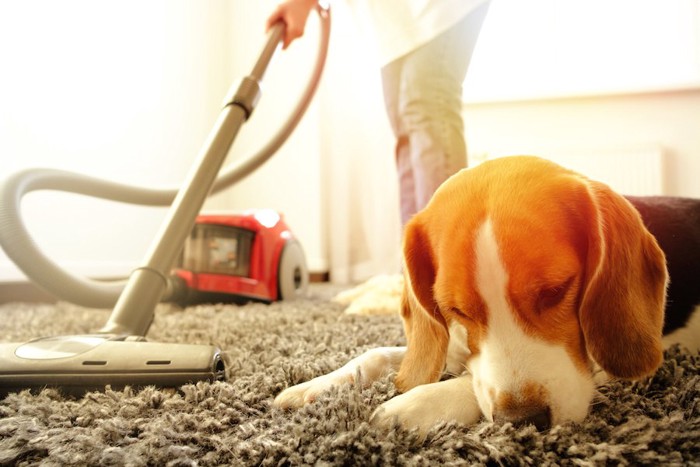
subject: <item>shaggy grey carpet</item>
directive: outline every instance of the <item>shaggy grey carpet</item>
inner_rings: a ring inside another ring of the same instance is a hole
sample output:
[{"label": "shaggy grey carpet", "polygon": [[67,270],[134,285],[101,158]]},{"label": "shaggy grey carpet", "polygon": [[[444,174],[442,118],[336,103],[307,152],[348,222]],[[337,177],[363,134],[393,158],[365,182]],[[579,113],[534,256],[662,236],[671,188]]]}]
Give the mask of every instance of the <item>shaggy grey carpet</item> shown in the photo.
[{"label": "shaggy grey carpet", "polygon": [[[152,389],[93,392],[81,399],[64,398],[53,389],[34,395],[24,392],[10,395],[0,402],[0,465],[501,465],[700,465],[700,355],[686,355],[672,348],[656,376],[638,383],[613,382],[604,386],[588,418],[581,424],[567,424],[539,434],[533,427],[518,428],[485,422],[470,427],[449,423],[436,426],[423,441],[414,433],[396,429],[387,433],[367,424],[373,409],[396,393],[390,377],[365,390],[343,386],[299,411],[283,411],[270,407],[274,396],[283,388],[332,370],[364,350],[381,345],[401,345],[404,341],[398,316],[344,316],[341,307],[328,301],[333,288],[314,286],[311,299],[290,303],[200,306],[183,309],[164,305],[159,308],[148,339],[163,342],[211,343],[227,351],[228,383],[185,385],[180,391]],[[48,305],[9,304],[0,307],[0,340],[19,341],[42,335],[87,333],[98,329],[108,318],[105,310],[86,310],[68,304]]]}]

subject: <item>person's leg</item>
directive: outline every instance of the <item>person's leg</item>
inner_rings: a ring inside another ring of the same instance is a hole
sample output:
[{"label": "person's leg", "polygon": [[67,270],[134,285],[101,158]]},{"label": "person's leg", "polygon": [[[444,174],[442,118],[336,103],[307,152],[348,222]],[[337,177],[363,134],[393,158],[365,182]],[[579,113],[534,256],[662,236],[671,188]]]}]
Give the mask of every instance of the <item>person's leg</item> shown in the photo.
[{"label": "person's leg", "polygon": [[396,140],[395,149],[395,158],[399,187],[399,195],[401,218],[402,225],[405,225],[408,220],[417,210],[415,202],[415,191],[413,170],[409,148],[409,139],[402,122],[399,110],[399,93],[402,70],[402,59],[400,58],[384,66],[381,70],[385,108]]},{"label": "person's leg", "polygon": [[[396,109],[402,132],[398,139],[405,142],[401,149],[403,158],[409,157],[411,168],[402,170],[413,175],[410,180],[411,186],[401,186],[402,197],[407,196],[409,188],[413,190],[413,202],[402,201],[402,206],[412,207],[414,212],[402,212],[402,222],[406,222],[411,215],[424,207],[442,182],[467,164],[466,147],[462,114],[462,85],[488,5],[484,5],[470,14],[456,25],[427,44],[408,54],[385,68],[396,66],[400,71],[394,71],[399,80]],[[400,154],[397,144],[397,159]]]}]

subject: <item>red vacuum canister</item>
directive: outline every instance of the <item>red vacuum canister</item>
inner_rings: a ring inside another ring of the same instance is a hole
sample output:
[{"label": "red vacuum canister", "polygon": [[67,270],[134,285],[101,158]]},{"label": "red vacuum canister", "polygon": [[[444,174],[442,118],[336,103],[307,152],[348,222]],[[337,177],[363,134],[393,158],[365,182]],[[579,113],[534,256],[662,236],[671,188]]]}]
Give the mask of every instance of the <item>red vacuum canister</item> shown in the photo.
[{"label": "red vacuum canister", "polygon": [[309,275],[303,250],[279,212],[267,208],[233,213],[221,213],[201,214],[197,218],[192,232],[185,242],[179,263],[173,272],[185,285],[176,301],[183,305],[206,302],[236,302],[257,301],[270,302],[304,296],[308,287]]}]

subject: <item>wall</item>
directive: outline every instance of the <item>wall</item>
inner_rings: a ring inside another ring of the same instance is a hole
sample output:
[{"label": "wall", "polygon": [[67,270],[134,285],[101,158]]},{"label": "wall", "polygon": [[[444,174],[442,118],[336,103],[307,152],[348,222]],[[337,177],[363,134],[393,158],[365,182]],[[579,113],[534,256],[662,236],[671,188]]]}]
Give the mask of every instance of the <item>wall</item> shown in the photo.
[{"label": "wall", "polygon": [[575,149],[596,151],[660,145],[666,157],[665,194],[700,198],[700,185],[697,180],[700,169],[700,89],[676,91],[532,101],[467,104],[465,108],[469,149],[473,159],[477,161],[485,157],[512,154],[535,154],[542,155]]}]

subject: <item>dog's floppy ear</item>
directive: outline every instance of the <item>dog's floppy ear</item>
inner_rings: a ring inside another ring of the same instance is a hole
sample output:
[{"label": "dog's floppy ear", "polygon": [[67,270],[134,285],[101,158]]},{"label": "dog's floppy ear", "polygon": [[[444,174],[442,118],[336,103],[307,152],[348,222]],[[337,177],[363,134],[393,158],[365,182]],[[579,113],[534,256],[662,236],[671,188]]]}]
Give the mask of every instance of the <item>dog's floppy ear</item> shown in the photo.
[{"label": "dog's floppy ear", "polygon": [[449,335],[445,321],[439,311],[433,295],[433,290],[436,274],[436,266],[433,249],[426,231],[417,215],[407,224],[404,235],[403,253],[404,257],[404,288],[401,303],[401,309],[407,341],[407,351],[395,381],[396,386],[400,391],[404,392],[416,386],[437,381],[443,371],[446,359]]},{"label": "dog's floppy ear", "polygon": [[639,214],[629,202],[602,183],[589,182],[591,197],[586,275],[580,310],[580,321],[590,355],[602,368],[615,377],[626,378],[638,378],[653,373],[659,366],[663,358],[662,335],[667,281],[668,281],[664,255],[653,236],[646,229]]}]

